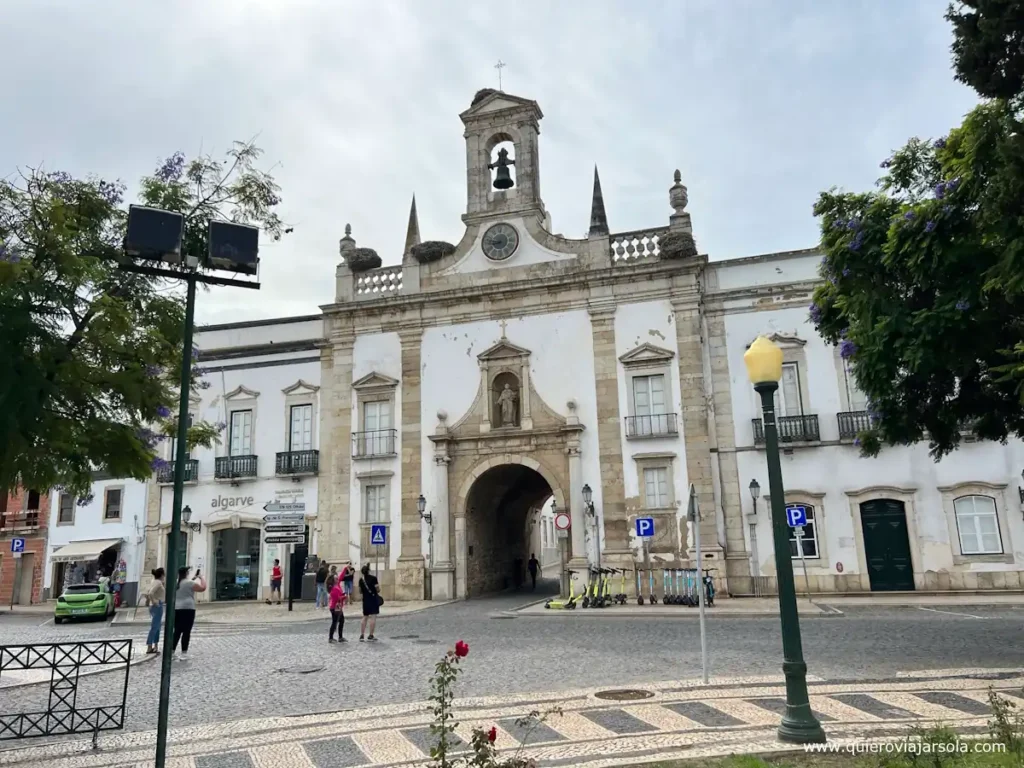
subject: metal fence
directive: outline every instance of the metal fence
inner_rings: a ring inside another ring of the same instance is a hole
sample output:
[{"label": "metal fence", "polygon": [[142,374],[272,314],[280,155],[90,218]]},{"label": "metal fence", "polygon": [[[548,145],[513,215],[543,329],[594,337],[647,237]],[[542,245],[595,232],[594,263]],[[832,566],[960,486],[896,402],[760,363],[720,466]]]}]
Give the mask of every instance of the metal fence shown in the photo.
[{"label": "metal fence", "polygon": [[[45,673],[49,671],[49,695],[46,709],[42,711],[0,713],[0,741],[73,734],[92,734],[94,748],[100,731],[119,730],[124,727],[129,674],[133,645],[131,640],[116,640],[0,646],[0,688],[3,684],[3,674],[15,671],[39,671],[44,674],[40,682],[46,681]],[[119,703],[96,707],[78,707],[77,700],[79,677],[83,667],[124,665],[124,680]]]}]

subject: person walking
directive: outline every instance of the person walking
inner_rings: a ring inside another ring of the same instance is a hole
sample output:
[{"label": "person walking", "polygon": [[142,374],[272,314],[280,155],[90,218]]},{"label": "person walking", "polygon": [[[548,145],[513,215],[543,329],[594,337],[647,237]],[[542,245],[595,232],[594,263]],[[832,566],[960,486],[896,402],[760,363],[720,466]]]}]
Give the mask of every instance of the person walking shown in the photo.
[{"label": "person walking", "polygon": [[343,567],[342,572],[343,589],[348,601],[352,600],[353,585],[355,573],[355,570],[350,560],[346,562]]},{"label": "person walking", "polygon": [[147,654],[158,653],[159,638],[164,609],[164,604],[166,596],[165,569],[161,567],[151,570],[153,580],[144,596],[151,618],[151,623],[147,639]]},{"label": "person walking", "polygon": [[335,578],[331,588],[328,599],[328,605],[331,615],[331,624],[329,632],[329,643],[335,642],[334,636],[337,629],[337,642],[346,642],[343,636],[344,620],[343,610],[345,599],[345,595],[340,582]]},{"label": "person walking", "polygon": [[[206,590],[207,584],[197,569],[192,579],[187,578],[188,574],[188,567],[181,567],[178,572],[178,579],[175,597],[175,603],[173,637],[173,650],[175,657],[182,661],[187,659],[190,643],[191,632],[195,621],[196,609],[195,594]],[[178,651],[179,640],[181,644],[181,651],[179,655]]]},{"label": "person walking", "polygon": [[[370,564],[364,564],[361,569],[362,576],[359,580],[359,586],[362,599],[362,617],[359,641],[365,640],[372,641],[376,640],[374,633],[376,620],[380,610],[380,606],[383,602],[383,598],[379,594],[379,582],[376,576],[370,574]],[[365,635],[368,627],[369,634]]]},{"label": "person walking", "polygon": [[320,564],[315,576],[316,590],[315,608],[319,609],[328,607],[328,590],[326,586],[326,582],[329,574],[329,569],[326,560],[321,560]]},{"label": "person walking", "polygon": [[271,575],[271,591],[270,598],[266,600],[266,604],[270,605],[276,593],[276,601],[279,606],[281,603],[282,571],[279,559],[274,559]]},{"label": "person walking", "polygon": [[532,591],[536,591],[537,577],[539,566],[539,561],[536,559],[535,554],[531,553],[531,557],[528,562],[528,569],[532,584]]},{"label": "person walking", "polygon": [[328,594],[339,581],[337,570],[337,566],[331,564],[329,573],[325,584]]}]

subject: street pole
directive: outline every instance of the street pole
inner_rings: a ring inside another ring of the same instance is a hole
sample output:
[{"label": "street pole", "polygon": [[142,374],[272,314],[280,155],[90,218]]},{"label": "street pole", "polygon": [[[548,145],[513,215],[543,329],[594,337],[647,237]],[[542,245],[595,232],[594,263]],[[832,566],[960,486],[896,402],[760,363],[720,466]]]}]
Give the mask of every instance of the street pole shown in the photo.
[{"label": "street pole", "polygon": [[707,685],[709,681],[705,618],[705,591],[702,577],[701,558],[700,519],[699,506],[694,485],[691,483],[689,491],[689,504],[688,517],[694,525],[695,558],[697,562],[697,571],[696,575],[698,590],[699,621],[702,667],[702,682]]},{"label": "street pole", "polygon": [[189,271],[185,277],[187,288],[183,350],[179,383],[179,408],[174,463],[172,514],[168,542],[166,576],[166,615],[164,641],[162,652],[155,763],[156,768],[164,768],[166,755],[173,645],[174,617],[178,563],[178,550],[187,446],[194,315],[197,280],[195,271]]},{"label": "street pole", "polygon": [[783,671],[786,683],[786,710],[778,731],[779,741],[802,744],[826,742],[825,733],[811,710],[806,680],[807,668],[803,656],[791,555],[789,545],[789,529],[785,513],[785,498],[778,444],[774,395],[778,387],[777,381],[757,382],[754,387],[761,397],[770,498],[771,515],[784,657]]}]

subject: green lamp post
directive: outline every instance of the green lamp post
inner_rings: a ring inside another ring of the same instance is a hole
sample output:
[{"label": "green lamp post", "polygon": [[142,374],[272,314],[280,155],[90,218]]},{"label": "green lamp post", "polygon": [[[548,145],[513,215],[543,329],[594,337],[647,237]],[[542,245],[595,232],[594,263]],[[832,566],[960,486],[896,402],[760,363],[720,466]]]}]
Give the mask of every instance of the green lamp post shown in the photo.
[{"label": "green lamp post", "polygon": [[743,356],[749,377],[761,399],[769,485],[770,503],[784,658],[783,668],[786,684],[786,710],[778,731],[780,741],[800,744],[825,742],[827,736],[811,710],[806,680],[806,665],[803,656],[791,555],[789,529],[785,516],[785,498],[779,453],[774,398],[782,372],[783,355],[781,348],[762,336],[757,338]]}]

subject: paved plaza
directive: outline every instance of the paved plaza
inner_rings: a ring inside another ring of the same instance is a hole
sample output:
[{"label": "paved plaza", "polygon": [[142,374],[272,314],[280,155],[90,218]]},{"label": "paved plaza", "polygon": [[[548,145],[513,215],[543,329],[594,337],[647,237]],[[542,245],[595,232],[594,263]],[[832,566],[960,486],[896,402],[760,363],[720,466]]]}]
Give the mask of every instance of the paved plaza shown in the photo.
[{"label": "paved plaza", "polygon": [[[608,618],[536,615],[518,610],[529,600],[509,595],[446,605],[380,620],[377,644],[357,643],[358,621],[350,616],[346,629],[349,644],[328,645],[326,621],[197,624],[190,660],[174,665],[171,717],[179,765],[200,768],[255,765],[350,766],[423,761],[427,720],[422,711],[434,662],[459,638],[472,648],[457,686],[460,703],[477,718],[496,720],[512,739],[517,715],[556,704],[575,713],[545,723],[546,740],[531,740],[546,765],[576,764],[588,755],[640,753],[649,750],[684,751],[771,742],[780,698],[781,642],[777,617],[709,613],[707,629],[711,675],[720,682],[720,694],[693,687],[700,674],[699,629],[694,610],[681,608],[678,615],[641,616],[607,613]],[[1022,670],[1024,657],[1019,640],[1024,624],[1024,607],[1019,605],[895,606],[861,604],[802,618],[804,646],[819,708],[833,737],[866,728],[884,736],[883,725],[928,719],[935,714],[973,728],[985,722],[979,698],[990,683],[1020,692],[1017,674],[999,673],[991,680],[961,670]],[[95,766],[148,765],[156,719],[160,664],[140,663],[130,670],[126,733],[100,736],[101,752],[58,762],[50,758],[82,751],[83,743],[54,739],[0,745],[0,765]],[[0,615],[0,637],[4,644],[126,638],[144,644],[143,627],[132,625],[44,625],[40,616]],[[103,706],[119,700],[124,671],[90,675],[80,681],[79,706]],[[45,708],[49,687],[39,684],[0,689],[0,713]],[[624,688],[654,692],[650,699],[620,702],[593,698],[598,691]],[[966,690],[960,698],[940,700],[931,694]],[[958,670],[956,677],[936,676],[934,670]],[[708,735],[716,728],[725,728],[729,738]],[[212,755],[233,751],[245,754],[223,759]]]}]

